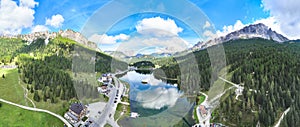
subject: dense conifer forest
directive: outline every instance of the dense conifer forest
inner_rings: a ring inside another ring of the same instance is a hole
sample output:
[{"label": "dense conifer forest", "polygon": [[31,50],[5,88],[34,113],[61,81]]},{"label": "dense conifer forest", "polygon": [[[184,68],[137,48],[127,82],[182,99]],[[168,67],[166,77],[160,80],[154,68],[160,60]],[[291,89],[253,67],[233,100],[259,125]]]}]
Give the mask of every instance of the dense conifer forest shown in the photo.
[{"label": "dense conifer forest", "polygon": [[[117,64],[116,68],[120,70],[127,69],[127,64],[94,50],[88,48],[72,40],[65,38],[59,37],[49,41],[46,46],[44,39],[38,39],[30,44],[27,43],[19,39],[15,39],[1,38],[0,42],[1,58],[1,64],[8,65],[14,63],[18,65],[18,69],[20,80],[27,84],[27,89],[34,94],[33,100],[38,101],[46,101],[49,99],[52,103],[56,103],[59,99],[64,100],[69,100],[73,98],[77,99],[77,95],[83,95],[87,98],[95,98],[99,97],[96,87],[87,81],[76,77],[78,75],[88,72],[106,73],[116,71],[116,69],[112,69],[111,65],[112,61]],[[92,65],[85,60],[93,60]],[[77,52],[80,52],[80,55],[73,55]],[[75,52],[75,48],[81,49]],[[94,70],[87,70],[92,68]],[[74,67],[75,63],[77,67]]]},{"label": "dense conifer forest", "polygon": [[[290,111],[281,124],[283,126],[300,126],[299,118],[300,96],[300,47],[300,43],[287,42],[283,43],[278,43],[271,40],[257,39],[250,39],[246,40],[240,40],[230,41],[223,44],[225,49],[227,66],[229,67],[228,72],[232,74],[231,81],[237,84],[243,84],[245,88],[242,95],[236,101],[234,90],[230,90],[221,100],[223,100],[214,112],[214,117],[212,118],[214,122],[220,122],[230,126],[256,126],[258,123],[262,126],[273,126],[279,119],[281,115],[286,109],[290,108]],[[176,58],[173,58],[173,61],[161,67],[168,78],[176,78],[179,80],[184,78],[180,78],[183,74],[186,78],[185,81],[179,81],[181,89],[185,90],[187,86],[200,85],[202,90],[206,91],[210,88],[211,67],[207,50],[201,50],[188,55]],[[189,79],[191,73],[181,73],[185,70],[189,70],[188,66],[181,66],[184,65],[190,65],[188,60],[192,54],[196,58],[200,75],[200,79]],[[192,84],[194,83],[201,83],[199,84]]]}]

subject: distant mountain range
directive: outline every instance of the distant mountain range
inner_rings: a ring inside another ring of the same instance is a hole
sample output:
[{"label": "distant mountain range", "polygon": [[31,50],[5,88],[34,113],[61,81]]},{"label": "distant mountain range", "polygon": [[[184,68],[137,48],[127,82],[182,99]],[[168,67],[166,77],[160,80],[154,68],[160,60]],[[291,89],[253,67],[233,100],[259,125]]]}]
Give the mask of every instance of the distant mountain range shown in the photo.
[{"label": "distant mountain range", "polygon": [[20,38],[25,41],[29,44],[33,43],[38,39],[40,38],[45,39],[45,44],[47,40],[48,41],[50,40],[48,39],[53,39],[60,36],[66,38],[73,40],[77,42],[90,48],[94,49],[98,51],[100,51],[101,50],[97,47],[96,43],[88,41],[89,40],[85,37],[79,32],[74,31],[69,29],[65,30],[61,30],[57,32],[52,32],[46,31],[42,32],[38,32],[27,34],[18,35],[12,36],[2,36],[0,37],[11,38]]},{"label": "distant mountain range", "polygon": [[173,55],[170,53],[157,53],[147,54],[143,54],[139,53],[133,56],[128,56],[122,52],[120,51],[104,51],[105,54],[112,56],[116,58],[122,59],[125,58],[127,59],[132,58],[154,58],[167,57]]},{"label": "distant mountain range", "polygon": [[126,55],[122,52],[118,51],[104,51],[105,54],[112,56],[116,58],[130,58],[130,57]]},{"label": "distant mountain range", "polygon": [[214,45],[232,40],[243,39],[257,38],[261,38],[265,39],[272,40],[276,41],[280,43],[287,41],[289,41],[289,39],[278,33],[267,26],[261,23],[257,24],[253,24],[245,27],[237,31],[235,31],[230,33],[225,36],[219,37],[212,40],[210,40],[206,42],[199,42],[192,47],[192,49],[203,49],[208,47]]},{"label": "distant mountain range", "polygon": [[[269,40],[273,40],[279,43],[290,41],[288,38],[278,33],[267,26],[261,23],[257,23],[259,24],[254,24],[246,26],[245,27],[241,29],[230,33],[225,36],[223,36],[204,42],[199,42],[189,49],[180,53],[176,53],[172,54],[168,53],[153,53],[149,55],[142,54],[138,54],[135,56],[127,56],[123,53],[114,53],[115,55],[116,56],[120,58],[127,58],[134,57],[138,58],[151,57],[164,57],[179,54],[186,52],[189,52],[189,50],[193,51],[194,50],[204,49],[211,46],[215,45],[232,40],[245,39],[257,38],[261,38]],[[299,42],[299,40],[296,40],[292,42]],[[107,53],[110,55],[113,53]]]},{"label": "distant mountain range", "polygon": [[[199,42],[196,44],[191,48],[187,50],[195,50],[204,49],[211,46],[232,40],[242,39],[259,38],[260,38],[277,41],[279,43],[285,42],[290,40],[288,38],[278,33],[267,26],[261,23],[257,24],[253,24],[245,27],[241,29],[230,33],[225,36],[223,36],[204,42]],[[76,32],[72,30],[68,29],[66,30],[61,30],[57,32],[37,32],[29,34],[22,35],[10,36],[10,38],[20,38],[23,40],[28,42],[28,44],[34,43],[38,38],[42,38],[45,39],[45,44],[48,39],[53,39],[60,36],[63,37],[68,38],[88,47],[100,51],[96,43],[88,41],[89,40],[80,33],[81,32]],[[106,54],[111,55],[118,58],[130,58],[134,57],[139,58],[148,57],[165,57],[170,56],[175,54],[165,53],[153,53],[148,55],[142,54],[138,54],[134,56],[128,56],[125,54],[121,52],[117,51],[105,51]],[[292,42],[299,42],[299,40],[295,40]],[[181,54],[179,53],[174,53],[177,54]],[[6,36],[1,36],[4,37]]]}]

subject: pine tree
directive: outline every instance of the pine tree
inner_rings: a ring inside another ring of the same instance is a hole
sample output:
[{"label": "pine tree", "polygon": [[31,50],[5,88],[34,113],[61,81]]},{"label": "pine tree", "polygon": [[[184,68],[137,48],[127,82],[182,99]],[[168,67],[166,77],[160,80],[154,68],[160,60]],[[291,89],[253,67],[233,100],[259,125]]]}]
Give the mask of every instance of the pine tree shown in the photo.
[{"label": "pine tree", "polygon": [[33,93],[34,92],[33,87],[32,85],[30,88],[30,92]]},{"label": "pine tree", "polygon": [[27,86],[27,90],[30,90],[30,88],[28,84]]},{"label": "pine tree", "polygon": [[254,96],[252,96],[251,99],[251,105],[253,109],[255,105],[254,99]]},{"label": "pine tree", "polygon": [[51,99],[51,103],[55,103],[55,99],[52,95]]},{"label": "pine tree", "polygon": [[47,99],[46,92],[43,91],[44,95],[43,93],[43,101],[45,101],[46,103]]},{"label": "pine tree", "polygon": [[38,102],[40,101],[40,97],[38,93],[38,91],[34,91],[34,98],[33,99]]}]

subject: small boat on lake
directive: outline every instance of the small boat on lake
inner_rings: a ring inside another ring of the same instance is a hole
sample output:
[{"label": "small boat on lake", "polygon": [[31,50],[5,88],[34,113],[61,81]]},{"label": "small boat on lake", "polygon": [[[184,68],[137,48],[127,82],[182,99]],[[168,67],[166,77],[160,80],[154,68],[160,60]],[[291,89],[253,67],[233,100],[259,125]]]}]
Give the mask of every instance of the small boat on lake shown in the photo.
[{"label": "small boat on lake", "polygon": [[149,80],[148,79],[144,79],[141,81],[143,84],[147,84]]}]

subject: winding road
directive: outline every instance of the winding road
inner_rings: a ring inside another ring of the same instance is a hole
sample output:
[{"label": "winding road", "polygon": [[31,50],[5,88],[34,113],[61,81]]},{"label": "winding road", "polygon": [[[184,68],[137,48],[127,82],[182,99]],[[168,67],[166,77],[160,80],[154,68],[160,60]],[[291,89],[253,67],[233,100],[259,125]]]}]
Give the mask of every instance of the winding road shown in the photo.
[{"label": "winding road", "polygon": [[14,103],[0,98],[0,101],[7,104],[19,107],[20,108],[32,111],[41,112],[47,113],[58,118],[59,119],[64,122],[64,124],[68,126],[68,127],[72,127],[72,125],[65,119],[61,116],[52,112],[51,112],[47,110],[35,108],[25,106]]},{"label": "winding road", "polygon": [[[229,88],[225,90],[221,93],[216,96],[208,101],[208,95],[202,92],[200,92],[200,93],[205,96],[205,100],[199,105],[204,105],[206,108],[210,106],[214,107],[213,106],[215,101],[221,97],[229,90],[235,87],[239,88],[239,85],[229,81],[221,77],[218,77],[222,80],[233,85]],[[198,115],[199,124],[196,125],[204,126],[206,126],[204,127],[209,126],[210,123],[211,113],[210,109],[207,110],[207,116],[203,117],[202,116],[200,112],[200,108],[198,105],[196,109],[197,117]]]}]

